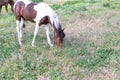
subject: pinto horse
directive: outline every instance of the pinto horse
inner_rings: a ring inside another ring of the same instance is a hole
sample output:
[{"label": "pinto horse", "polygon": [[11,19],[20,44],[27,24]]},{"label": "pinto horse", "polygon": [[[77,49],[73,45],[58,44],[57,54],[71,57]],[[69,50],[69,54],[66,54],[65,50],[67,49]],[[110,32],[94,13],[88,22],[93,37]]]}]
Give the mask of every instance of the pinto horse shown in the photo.
[{"label": "pinto horse", "polygon": [[63,41],[65,36],[64,29],[62,29],[59,19],[58,15],[55,12],[52,8],[45,3],[41,2],[42,3],[34,3],[28,0],[19,0],[15,2],[13,9],[14,13],[16,18],[17,28],[18,37],[19,45],[22,45],[22,41],[21,43],[22,37],[22,29],[24,24],[24,20],[27,20],[35,23],[36,24],[35,28],[34,35],[32,42],[32,46],[34,47],[36,36],[38,34],[39,26],[41,26],[43,23],[45,26],[46,32],[48,43],[50,46],[54,46],[53,45],[51,42],[50,37],[49,33],[50,35],[49,26],[51,25],[53,29],[54,33],[54,42],[57,46],[62,47],[63,45]]},{"label": "pinto horse", "polygon": [[12,12],[13,10],[14,1],[12,0],[0,0],[0,13],[3,5],[4,6],[5,6],[6,11],[8,14],[8,4],[10,4]]}]

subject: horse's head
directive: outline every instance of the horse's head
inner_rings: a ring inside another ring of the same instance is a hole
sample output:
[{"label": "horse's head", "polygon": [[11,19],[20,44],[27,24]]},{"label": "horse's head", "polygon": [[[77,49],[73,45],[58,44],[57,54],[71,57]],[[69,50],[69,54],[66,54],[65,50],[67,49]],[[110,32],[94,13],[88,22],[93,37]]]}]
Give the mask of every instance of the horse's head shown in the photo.
[{"label": "horse's head", "polygon": [[63,47],[63,43],[65,36],[64,29],[60,29],[56,32],[54,32],[54,36],[55,44],[59,47]]}]

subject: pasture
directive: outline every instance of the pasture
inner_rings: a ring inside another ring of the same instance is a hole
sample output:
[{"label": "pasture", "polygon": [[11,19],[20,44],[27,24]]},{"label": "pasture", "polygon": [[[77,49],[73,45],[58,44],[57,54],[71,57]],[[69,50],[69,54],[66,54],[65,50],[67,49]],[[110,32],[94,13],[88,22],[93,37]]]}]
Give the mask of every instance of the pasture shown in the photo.
[{"label": "pasture", "polygon": [[[41,26],[38,34],[36,40],[36,47],[32,47],[31,44],[32,41],[35,24],[30,22],[26,21],[26,26],[23,30],[23,46],[21,47],[19,46],[17,36],[16,27],[16,23],[15,18],[12,12],[10,12],[10,7],[9,10],[9,16],[8,16],[3,8],[0,15],[0,80],[120,80],[120,0],[91,0],[87,1],[83,0],[78,0],[74,1],[66,1],[59,3],[52,3],[48,1],[46,1],[57,13],[60,17],[61,23],[63,28],[65,28],[65,33],[66,35],[64,45],[66,46],[62,49],[58,48],[57,46],[51,47],[47,44],[47,40],[45,32],[44,26]],[[52,28],[50,33],[52,41],[53,41],[53,33]]]}]

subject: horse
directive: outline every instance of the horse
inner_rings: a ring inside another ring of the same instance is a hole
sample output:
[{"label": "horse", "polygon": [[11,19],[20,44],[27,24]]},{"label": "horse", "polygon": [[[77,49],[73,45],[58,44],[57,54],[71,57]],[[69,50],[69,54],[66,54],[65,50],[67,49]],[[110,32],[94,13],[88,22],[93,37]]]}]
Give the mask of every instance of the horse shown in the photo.
[{"label": "horse", "polygon": [[51,26],[53,30],[54,36],[54,43],[59,47],[63,47],[63,43],[65,36],[64,29],[62,29],[60,22],[59,17],[53,9],[47,4],[43,2],[37,3],[31,2],[33,1],[25,0],[19,0],[17,1],[16,1],[14,5],[13,10],[16,20],[17,27],[18,41],[20,46],[22,46],[22,42],[21,41],[23,40],[22,35],[22,29],[24,25],[24,22],[25,20],[35,23],[35,25],[34,36],[32,40],[32,44],[33,48],[35,45],[35,41],[37,33],[38,35],[39,28],[42,24],[46,26],[43,27],[45,27],[47,39],[49,45],[52,46],[53,46],[53,45],[50,38],[50,34],[49,27]]},{"label": "horse", "polygon": [[13,10],[14,1],[12,0],[0,0],[0,14],[1,12],[2,6],[5,6],[6,11],[8,14],[8,4],[10,4],[12,12]]}]

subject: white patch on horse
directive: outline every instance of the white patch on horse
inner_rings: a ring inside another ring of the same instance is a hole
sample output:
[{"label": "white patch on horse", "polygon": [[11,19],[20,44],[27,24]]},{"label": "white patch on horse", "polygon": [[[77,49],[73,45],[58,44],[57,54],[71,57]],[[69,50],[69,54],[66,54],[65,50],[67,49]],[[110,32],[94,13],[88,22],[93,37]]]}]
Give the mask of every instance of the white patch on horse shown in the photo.
[{"label": "white patch on horse", "polygon": [[35,23],[36,21],[40,21],[43,17],[48,16],[50,17],[50,20],[53,25],[53,21],[54,23],[56,28],[59,29],[60,26],[59,19],[58,15],[56,14],[54,10],[45,3],[42,2],[40,3],[39,4],[34,6],[34,9],[37,13],[35,20],[34,18]]}]

